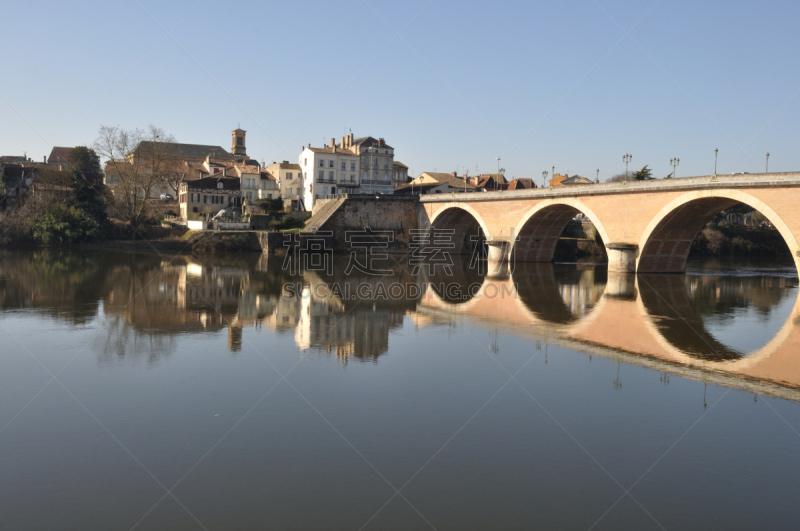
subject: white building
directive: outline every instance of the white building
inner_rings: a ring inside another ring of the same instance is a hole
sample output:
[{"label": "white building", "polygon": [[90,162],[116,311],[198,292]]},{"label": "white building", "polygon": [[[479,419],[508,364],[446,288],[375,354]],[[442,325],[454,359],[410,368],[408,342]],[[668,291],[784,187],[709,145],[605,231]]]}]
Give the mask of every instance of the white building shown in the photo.
[{"label": "white building", "polygon": [[316,200],[332,195],[347,193],[357,193],[360,185],[359,174],[359,157],[349,150],[338,147],[332,144],[319,148],[309,147],[304,148],[299,157],[299,164],[302,169],[303,179],[303,203],[306,210],[312,210]]},{"label": "white building", "polygon": [[292,164],[287,161],[283,161],[279,163],[274,162],[265,168],[278,182],[280,189],[280,194],[284,201],[285,205],[287,201],[291,201],[292,210],[303,210],[303,180],[302,169],[299,164]]},{"label": "white building", "polygon": [[314,148],[309,145],[302,150],[298,161],[302,170],[303,182],[303,202],[305,210],[312,210],[316,200],[337,194],[370,193],[393,194],[393,183],[394,149],[386,144],[382,138],[364,137],[356,139],[351,134],[341,138],[337,145],[332,137],[331,143],[320,148]]},{"label": "white building", "polygon": [[234,169],[237,175],[241,180],[241,194],[246,203],[251,204],[255,203],[260,200],[269,199],[277,199],[281,197],[280,187],[276,178],[268,171],[262,168],[258,165],[246,164],[237,164]]}]

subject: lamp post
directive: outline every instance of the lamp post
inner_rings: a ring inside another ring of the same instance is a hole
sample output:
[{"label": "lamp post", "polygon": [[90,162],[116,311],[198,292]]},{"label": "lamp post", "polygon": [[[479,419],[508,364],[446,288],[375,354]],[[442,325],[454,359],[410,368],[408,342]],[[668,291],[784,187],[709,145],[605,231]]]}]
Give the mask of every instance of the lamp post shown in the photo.
[{"label": "lamp post", "polygon": [[595,183],[598,184],[599,182],[599,167],[596,171],[596,179]]},{"label": "lamp post", "polygon": [[673,168],[673,178],[676,177],[676,168],[680,161],[679,158],[675,157],[670,160],[670,163]]},{"label": "lamp post", "polygon": [[718,148],[715,148],[715,159],[714,174],[716,177],[717,173],[717,166],[718,152]]},{"label": "lamp post", "polygon": [[766,168],[765,173],[768,173],[768,165],[769,157],[770,155],[768,151],[766,154]]},{"label": "lamp post", "polygon": [[626,153],[623,157],[623,161],[624,161],[626,165],[625,180],[627,183],[628,179],[628,165],[629,163],[632,159],[632,155]]},{"label": "lamp post", "polygon": [[546,186],[546,182],[548,175],[548,170],[547,172],[546,170],[542,172],[543,182],[543,188],[547,187]]}]

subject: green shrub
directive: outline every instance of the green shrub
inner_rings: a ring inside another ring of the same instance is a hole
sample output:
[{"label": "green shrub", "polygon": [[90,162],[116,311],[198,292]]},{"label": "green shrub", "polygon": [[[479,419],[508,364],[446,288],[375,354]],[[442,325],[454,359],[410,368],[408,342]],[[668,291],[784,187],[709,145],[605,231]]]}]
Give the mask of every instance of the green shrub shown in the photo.
[{"label": "green shrub", "polygon": [[48,205],[41,217],[35,221],[33,235],[35,241],[48,245],[57,244],[64,244],[95,241],[103,237],[104,233],[103,227],[96,220],[77,208],[58,204]]}]

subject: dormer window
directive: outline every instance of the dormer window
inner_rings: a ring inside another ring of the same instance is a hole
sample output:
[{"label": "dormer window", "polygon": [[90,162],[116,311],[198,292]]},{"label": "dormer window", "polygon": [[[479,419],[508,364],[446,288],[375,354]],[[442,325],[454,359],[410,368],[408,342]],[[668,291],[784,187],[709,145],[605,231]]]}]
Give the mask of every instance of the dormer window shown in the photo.
[{"label": "dormer window", "polygon": [[217,184],[217,188],[220,189],[224,188],[223,187],[223,183],[222,182],[218,182]]}]

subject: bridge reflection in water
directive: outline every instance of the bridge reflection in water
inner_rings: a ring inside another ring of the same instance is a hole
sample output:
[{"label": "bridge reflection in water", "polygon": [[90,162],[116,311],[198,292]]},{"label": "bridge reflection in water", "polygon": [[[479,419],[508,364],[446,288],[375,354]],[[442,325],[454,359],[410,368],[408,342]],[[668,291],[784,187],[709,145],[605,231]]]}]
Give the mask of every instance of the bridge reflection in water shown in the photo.
[{"label": "bridge reflection in water", "polygon": [[[486,278],[479,293],[473,299],[452,305],[429,290],[417,311],[421,314],[435,315],[440,319],[448,317],[469,326],[481,326],[594,354],[623,358],[629,362],[688,377],[796,400],[800,399],[800,323],[800,306],[794,278],[754,276],[750,277],[722,277],[710,275],[645,275],[606,278],[605,268],[568,268],[547,263],[518,264],[513,273],[503,279]],[[725,344],[707,328],[705,318],[728,320],[735,326],[736,312],[754,305],[767,316],[778,304],[785,308],[793,302],[793,306],[774,337],[764,338],[762,347],[748,351]],[[502,292],[514,294],[506,297],[482,296]]]}]

